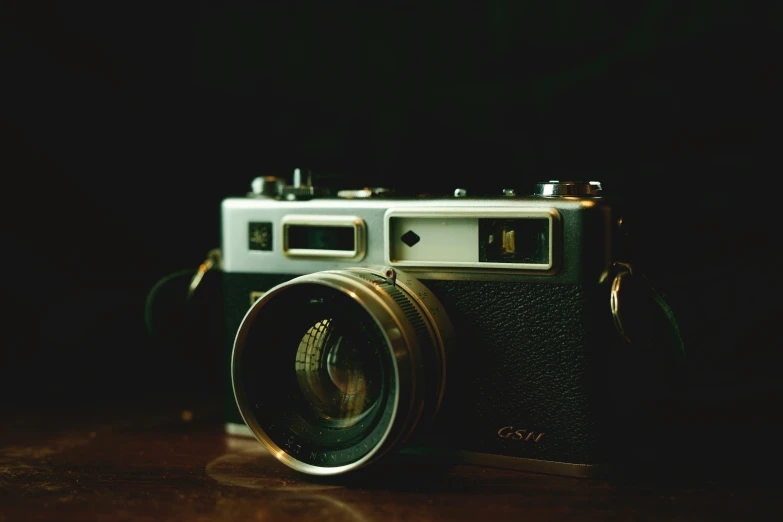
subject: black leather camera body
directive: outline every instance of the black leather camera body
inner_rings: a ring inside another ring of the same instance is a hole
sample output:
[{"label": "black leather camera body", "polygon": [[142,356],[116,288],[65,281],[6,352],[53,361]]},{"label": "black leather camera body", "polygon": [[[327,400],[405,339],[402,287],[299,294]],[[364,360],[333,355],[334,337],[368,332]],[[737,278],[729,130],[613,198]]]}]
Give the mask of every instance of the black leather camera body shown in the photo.
[{"label": "black leather camera body", "polygon": [[227,431],[253,435],[287,466],[312,475],[334,475],[363,467],[393,452],[454,455],[465,462],[576,476],[590,476],[602,470],[618,439],[618,411],[639,377],[629,370],[629,330],[641,331],[645,316],[631,307],[631,270],[622,248],[619,205],[603,195],[598,182],[547,181],[537,184],[524,196],[509,190],[496,196],[471,196],[459,189],[445,196],[402,196],[389,190],[369,189],[323,194],[297,178],[292,186],[270,177],[256,179],[248,196],[225,199],[222,205],[223,292],[226,325]]}]

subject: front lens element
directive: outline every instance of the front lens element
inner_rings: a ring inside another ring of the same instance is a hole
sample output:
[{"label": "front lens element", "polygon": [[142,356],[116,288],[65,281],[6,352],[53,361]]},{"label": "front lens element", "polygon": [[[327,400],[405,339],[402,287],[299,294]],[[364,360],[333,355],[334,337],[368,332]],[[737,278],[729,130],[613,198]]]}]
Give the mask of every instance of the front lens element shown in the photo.
[{"label": "front lens element", "polygon": [[[443,382],[445,313],[436,325],[416,295],[427,294],[420,289],[415,293],[369,268],[321,272],[298,277],[271,289],[248,311],[237,333],[232,358],[232,374],[235,396],[244,420],[256,437],[278,458],[291,467],[312,474],[334,474],[358,467],[379,456],[410,434],[420,420],[434,414],[441,397]],[[408,284],[415,280],[405,277]]]}]

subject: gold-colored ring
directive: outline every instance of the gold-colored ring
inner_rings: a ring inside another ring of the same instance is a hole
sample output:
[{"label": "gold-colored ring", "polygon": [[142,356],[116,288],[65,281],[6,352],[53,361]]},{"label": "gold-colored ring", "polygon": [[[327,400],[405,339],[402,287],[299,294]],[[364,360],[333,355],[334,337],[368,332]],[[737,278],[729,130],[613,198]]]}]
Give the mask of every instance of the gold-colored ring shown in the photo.
[{"label": "gold-colored ring", "polygon": [[220,249],[216,248],[211,250],[207,253],[207,257],[200,265],[196,272],[191,279],[187,294],[187,299],[190,300],[201,282],[204,276],[209,270],[216,269],[222,269],[222,253]]},{"label": "gold-colored ring", "polygon": [[629,275],[633,275],[632,268],[628,263],[616,262],[612,264],[619,269],[612,282],[610,297],[610,306],[614,324],[619,334],[626,342],[631,343],[631,340],[624,328],[621,312],[619,293],[623,277]]}]

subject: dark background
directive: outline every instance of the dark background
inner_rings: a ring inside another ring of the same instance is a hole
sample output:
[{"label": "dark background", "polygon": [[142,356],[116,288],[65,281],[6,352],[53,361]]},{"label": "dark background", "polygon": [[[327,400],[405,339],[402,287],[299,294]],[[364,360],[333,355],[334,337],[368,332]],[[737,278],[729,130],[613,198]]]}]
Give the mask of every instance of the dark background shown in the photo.
[{"label": "dark background", "polygon": [[653,282],[669,296],[691,356],[695,396],[710,403],[763,404],[746,416],[766,415],[768,398],[778,396],[780,359],[776,198],[780,192],[778,116],[780,7],[766,10],[738,1],[663,2],[491,1],[483,2],[167,2],[149,3],[114,2],[10,3],[3,14],[2,117],[4,341],[1,349],[3,406],[44,407],[137,399],[208,396],[213,393],[215,349],[210,336],[179,327],[209,324],[206,320],[186,323],[174,295],[182,289],[183,276],[167,285],[171,322],[150,335],[144,321],[147,292],[164,276],[183,270],[190,274],[219,242],[219,203],[225,196],[245,194],[254,175],[290,175],[294,167],[308,167],[337,187],[388,186],[404,190],[450,193],[457,186],[492,194],[511,186],[524,193],[537,180],[555,178],[599,179],[606,190],[636,200],[635,242]]}]

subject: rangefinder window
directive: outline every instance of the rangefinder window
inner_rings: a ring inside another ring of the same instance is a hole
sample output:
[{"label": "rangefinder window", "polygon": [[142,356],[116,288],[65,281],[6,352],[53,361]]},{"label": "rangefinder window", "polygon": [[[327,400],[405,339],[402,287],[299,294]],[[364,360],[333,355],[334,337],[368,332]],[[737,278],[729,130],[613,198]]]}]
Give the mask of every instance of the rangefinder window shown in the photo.
[{"label": "rangefinder window", "polygon": [[386,213],[387,219],[386,238],[388,263],[394,266],[433,267],[460,267],[483,270],[504,270],[549,271],[556,267],[556,256],[559,243],[556,239],[559,214],[555,209],[528,209],[471,207],[458,209],[391,209]]},{"label": "rangefinder window", "polygon": [[283,220],[284,251],[286,255],[296,257],[326,257],[360,259],[364,256],[365,231],[363,219],[355,216],[305,216],[286,216]]},{"label": "rangefinder window", "polygon": [[523,263],[547,265],[550,263],[549,241],[549,220],[545,219],[479,219],[479,262],[516,263]]}]

